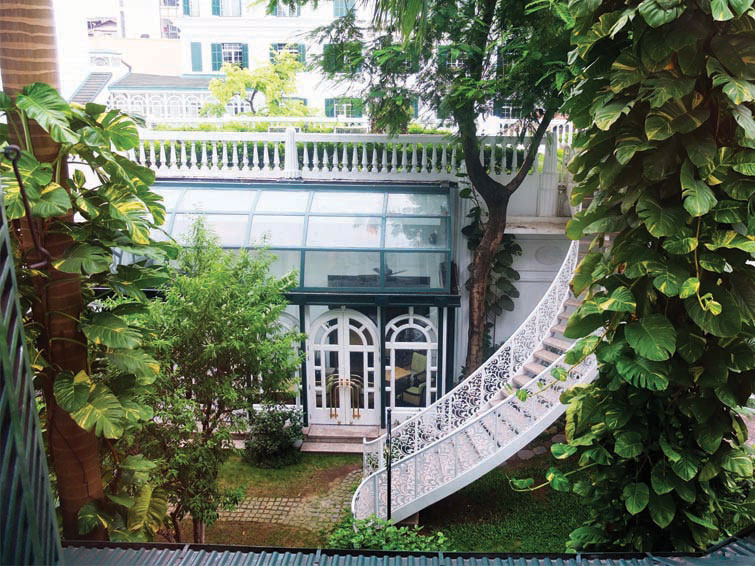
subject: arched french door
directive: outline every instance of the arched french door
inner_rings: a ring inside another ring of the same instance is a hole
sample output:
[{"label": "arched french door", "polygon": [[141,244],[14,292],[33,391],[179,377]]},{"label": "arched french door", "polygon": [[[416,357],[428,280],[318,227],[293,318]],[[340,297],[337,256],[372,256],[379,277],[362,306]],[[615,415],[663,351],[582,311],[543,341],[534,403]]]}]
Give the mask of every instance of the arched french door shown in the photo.
[{"label": "arched french door", "polygon": [[312,423],[321,424],[350,424],[373,425],[380,423],[380,399],[378,378],[379,342],[377,328],[372,320],[360,312],[344,308],[331,310],[320,316],[311,324],[307,342],[308,392],[309,415]]}]

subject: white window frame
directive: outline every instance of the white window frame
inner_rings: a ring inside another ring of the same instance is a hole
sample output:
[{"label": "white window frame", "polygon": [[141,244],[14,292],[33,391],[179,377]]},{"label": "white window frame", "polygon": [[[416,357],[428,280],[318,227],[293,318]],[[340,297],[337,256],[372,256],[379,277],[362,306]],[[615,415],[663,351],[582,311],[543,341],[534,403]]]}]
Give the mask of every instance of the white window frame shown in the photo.
[{"label": "white window frame", "polygon": [[242,0],[220,0],[220,15],[223,17],[241,17],[243,9],[242,8]]},{"label": "white window frame", "polygon": [[222,55],[222,60],[223,64],[234,64],[241,65],[243,62],[243,48],[240,42],[221,43]]},{"label": "white window frame", "polygon": [[281,17],[292,18],[301,16],[301,7],[297,5],[298,6],[293,7],[289,5],[285,4],[279,3],[276,7],[275,11],[273,15],[277,17]]}]

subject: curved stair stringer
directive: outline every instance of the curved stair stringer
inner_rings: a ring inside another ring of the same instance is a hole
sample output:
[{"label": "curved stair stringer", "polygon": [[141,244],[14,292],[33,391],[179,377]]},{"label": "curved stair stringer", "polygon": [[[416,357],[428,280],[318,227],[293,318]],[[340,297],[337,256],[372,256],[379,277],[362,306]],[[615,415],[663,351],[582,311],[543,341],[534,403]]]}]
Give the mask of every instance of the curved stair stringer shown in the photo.
[{"label": "curved stair stringer", "polygon": [[[554,367],[563,365],[564,354],[557,360],[522,388],[528,392],[527,400],[521,401],[513,394],[482,413],[452,433],[392,466],[391,515],[393,520],[400,521],[465,487],[508,460],[540,435],[564,413],[567,408],[557,399],[566,388],[589,383],[597,374],[597,361],[593,355],[571,369],[565,382],[555,382],[548,376]],[[352,500],[352,512],[357,519],[364,519],[372,514],[385,518],[387,511],[387,474],[384,468],[364,479]],[[543,407],[543,411],[538,413],[534,410]]]},{"label": "curved stair stringer", "polygon": [[[541,299],[525,320],[493,355],[449,392],[426,408],[394,427],[392,439],[393,461],[397,462],[451,433],[483,411],[512,392],[514,388],[522,384],[515,381],[515,377],[535,375],[524,367],[540,355],[545,357],[545,363],[550,362],[555,354],[561,354],[571,343],[551,336],[571,301],[569,284],[578,261],[580,243],[576,241],[571,243],[563,262],[553,281]],[[385,467],[386,434],[363,444],[363,478]],[[549,339],[554,346],[547,345]]]}]

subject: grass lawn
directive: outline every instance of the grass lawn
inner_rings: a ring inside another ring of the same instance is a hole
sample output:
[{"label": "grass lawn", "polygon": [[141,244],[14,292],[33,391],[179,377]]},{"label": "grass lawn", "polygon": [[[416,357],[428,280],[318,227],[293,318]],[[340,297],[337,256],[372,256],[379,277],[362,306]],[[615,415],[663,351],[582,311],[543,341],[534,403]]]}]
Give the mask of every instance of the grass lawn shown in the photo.
[{"label": "grass lawn", "polygon": [[449,538],[448,549],[455,551],[498,552],[564,552],[569,533],[580,525],[587,515],[586,510],[580,506],[580,497],[572,493],[557,492],[547,487],[535,492],[520,493],[512,491],[508,483],[508,476],[518,478],[534,477],[536,483],[540,483],[546,470],[554,464],[551,456],[546,454],[524,462],[519,462],[496,469],[474,483],[420,513],[419,522],[429,531],[441,530]]},{"label": "grass lawn", "polygon": [[228,487],[246,485],[246,495],[253,497],[299,497],[319,494],[325,492],[333,480],[346,475],[350,472],[361,467],[361,455],[351,455],[302,453],[300,461],[296,464],[278,469],[256,468],[244,462],[240,457],[234,456],[225,463],[221,470],[219,478],[221,485]]}]

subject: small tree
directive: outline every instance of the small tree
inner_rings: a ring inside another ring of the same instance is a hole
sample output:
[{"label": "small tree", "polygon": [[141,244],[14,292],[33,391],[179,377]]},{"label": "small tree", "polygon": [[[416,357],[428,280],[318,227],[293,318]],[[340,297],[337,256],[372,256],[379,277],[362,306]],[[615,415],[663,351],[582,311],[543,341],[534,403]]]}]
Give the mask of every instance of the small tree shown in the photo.
[{"label": "small tree", "polygon": [[[310,114],[310,110],[299,101],[288,98],[296,92],[296,75],[304,67],[291,52],[284,50],[275,54],[273,61],[253,69],[244,68],[233,64],[223,64],[222,71],[226,76],[222,79],[214,79],[210,82],[209,89],[213,96],[217,99],[217,103],[208,103],[200,110],[204,115],[221,116],[225,114],[227,104],[236,96],[246,101],[249,106],[249,113],[253,115],[286,116],[305,116]],[[264,105],[260,108],[254,105],[258,95],[264,96]]]},{"label": "small tree", "polygon": [[295,332],[283,332],[278,320],[286,305],[284,293],[294,285],[295,278],[292,274],[279,279],[268,274],[272,256],[266,252],[227,252],[220,248],[215,237],[207,232],[202,221],[198,220],[194,225],[179,260],[178,273],[163,290],[164,297],[153,302],[143,325],[150,330],[147,340],[156,358],[163,362],[162,371],[156,382],[152,399],[155,410],[155,422],[141,436],[141,448],[152,457],[162,459],[165,484],[173,509],[171,516],[176,541],[182,539],[180,522],[188,513],[193,518],[194,542],[204,542],[205,527],[217,520],[219,507],[236,504],[242,495],[239,490],[222,489],[218,482],[219,468],[233,451],[232,434],[246,432],[248,425],[247,409],[267,396],[274,397],[287,390],[300,361],[296,348],[302,336]]}]

